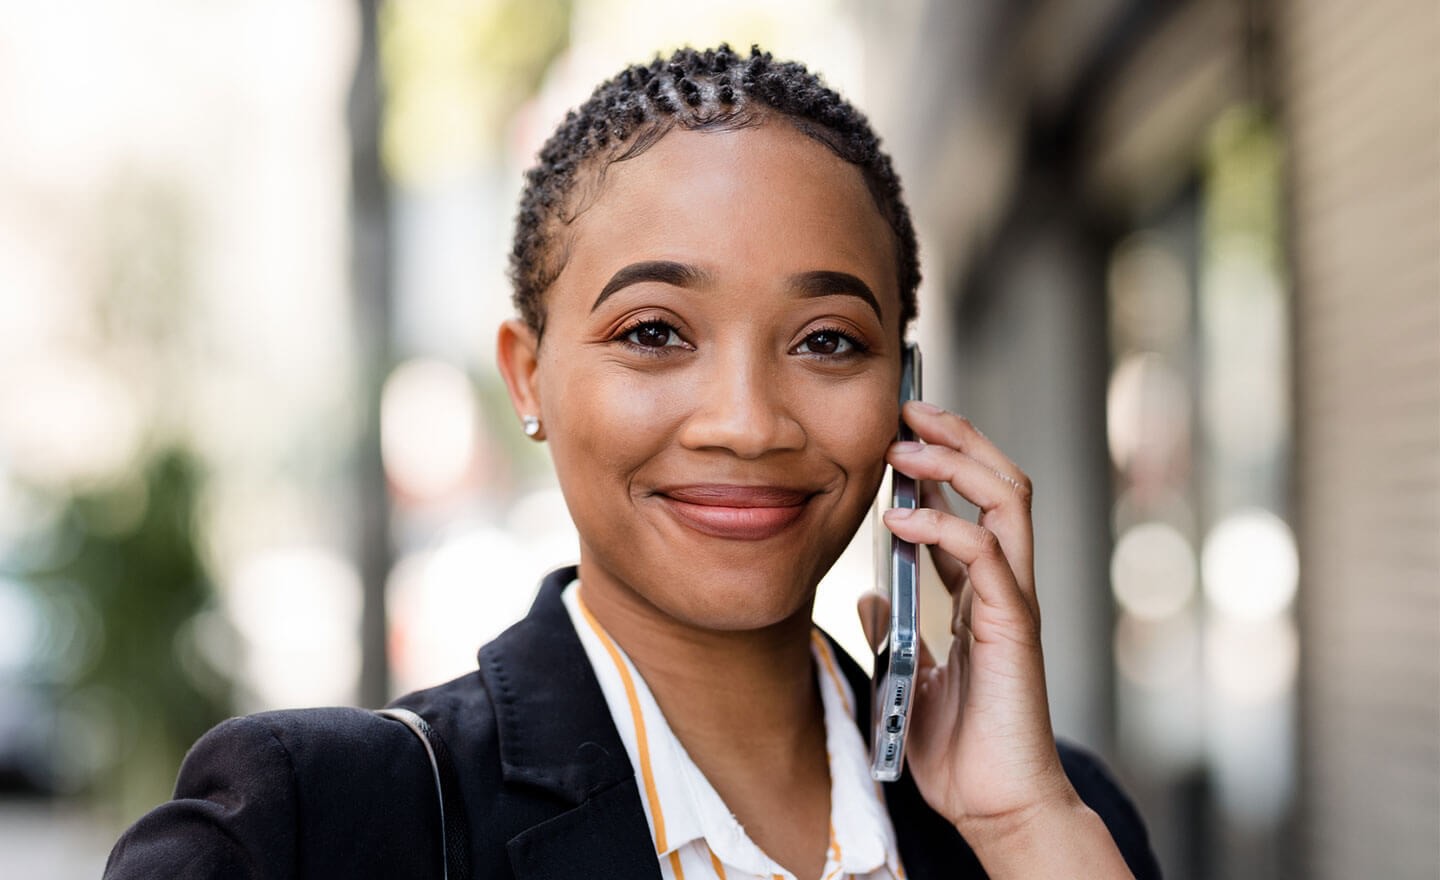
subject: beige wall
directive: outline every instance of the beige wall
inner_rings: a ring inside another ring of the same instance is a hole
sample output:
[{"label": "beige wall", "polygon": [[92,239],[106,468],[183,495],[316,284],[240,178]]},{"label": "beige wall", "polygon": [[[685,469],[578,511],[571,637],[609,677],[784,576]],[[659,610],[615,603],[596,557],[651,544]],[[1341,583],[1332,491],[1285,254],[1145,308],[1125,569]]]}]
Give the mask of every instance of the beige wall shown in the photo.
[{"label": "beige wall", "polygon": [[1304,877],[1434,878],[1440,867],[1440,5],[1430,0],[1288,0],[1277,5],[1279,94],[1291,152],[1291,224],[1296,297],[1297,507],[1302,564],[1301,609],[1304,646],[1301,852],[1305,853]]}]

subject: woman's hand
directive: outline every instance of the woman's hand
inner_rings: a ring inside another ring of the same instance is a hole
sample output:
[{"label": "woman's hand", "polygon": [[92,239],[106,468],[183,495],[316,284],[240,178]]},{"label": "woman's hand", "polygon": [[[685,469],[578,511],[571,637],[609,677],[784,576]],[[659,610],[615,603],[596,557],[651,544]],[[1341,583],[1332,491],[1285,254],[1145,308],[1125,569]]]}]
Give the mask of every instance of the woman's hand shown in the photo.
[{"label": "woman's hand", "polygon": [[[902,416],[924,444],[895,443],[887,458],[894,468],[923,482],[919,510],[889,510],[883,518],[894,535],[929,547],[936,568],[952,596],[952,647],[943,665],[922,645],[907,752],[911,773],[928,804],[958,828],[992,875],[1051,876],[1041,859],[1063,856],[1065,876],[1130,876],[1102,823],[1080,801],[1060,764],[1049,716],[1040,638],[1040,616],[1035,587],[1030,479],[967,420],[923,402],[906,404]],[[944,482],[982,511],[976,524],[955,516],[937,483]]]}]

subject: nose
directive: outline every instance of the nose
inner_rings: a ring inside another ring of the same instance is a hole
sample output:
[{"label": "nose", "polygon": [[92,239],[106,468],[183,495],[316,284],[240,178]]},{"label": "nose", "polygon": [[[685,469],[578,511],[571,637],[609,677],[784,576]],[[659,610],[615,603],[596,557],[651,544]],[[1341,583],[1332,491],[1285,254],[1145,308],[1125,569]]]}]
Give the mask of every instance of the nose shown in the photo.
[{"label": "nose", "polygon": [[692,410],[682,427],[679,440],[684,447],[692,449],[722,449],[742,459],[755,459],[772,452],[801,449],[805,444],[806,434],[787,400],[789,391],[776,370],[762,358],[739,355],[715,360],[696,383]]}]

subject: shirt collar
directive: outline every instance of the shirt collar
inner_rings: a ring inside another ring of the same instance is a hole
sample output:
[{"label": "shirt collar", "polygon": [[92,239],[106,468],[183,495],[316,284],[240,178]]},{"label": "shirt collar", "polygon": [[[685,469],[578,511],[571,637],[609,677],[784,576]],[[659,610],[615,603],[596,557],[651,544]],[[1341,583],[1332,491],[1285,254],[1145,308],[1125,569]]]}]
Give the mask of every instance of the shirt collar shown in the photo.
[{"label": "shirt collar", "polygon": [[[755,875],[771,876],[784,871],[753,843],[673,733],[650,690],[625,653],[590,615],[579,599],[578,580],[567,587],[562,597],[588,656],[639,781],[647,819],[659,860],[692,841],[701,840],[726,864]],[[894,872],[899,868],[895,835],[878,786],[870,777],[867,751],[854,717],[855,696],[840,671],[830,643],[816,629],[811,638],[824,714],[831,781],[831,861],[838,863],[844,874],[866,874],[888,864]]]},{"label": "shirt collar", "polygon": [[849,684],[840,672],[833,646],[818,630],[812,631],[812,650],[817,666],[825,719],[828,757],[831,777],[831,803],[832,859],[840,865],[844,874],[866,874],[888,863],[894,869],[898,865],[897,846],[889,815],[879,786],[870,775],[868,753],[855,718],[856,701]]}]

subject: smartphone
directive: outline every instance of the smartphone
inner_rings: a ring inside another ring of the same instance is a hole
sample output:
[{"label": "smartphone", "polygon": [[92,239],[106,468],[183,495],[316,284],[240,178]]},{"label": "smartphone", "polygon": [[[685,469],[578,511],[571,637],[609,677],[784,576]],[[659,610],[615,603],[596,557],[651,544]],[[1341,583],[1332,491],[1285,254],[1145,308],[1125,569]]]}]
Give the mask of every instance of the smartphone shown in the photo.
[{"label": "smartphone", "polygon": [[[894,781],[901,776],[919,651],[917,554],[915,545],[899,538],[878,522],[876,559],[878,590],[889,597],[889,618],[879,623],[888,628],[877,646],[873,670],[872,719],[873,725],[871,774],[877,781]],[[900,403],[921,398],[921,359],[917,346],[907,343],[902,352]],[[918,502],[918,482],[892,469],[890,476],[890,507],[915,509]],[[898,418],[897,438],[902,441],[915,441],[914,433]]]}]

